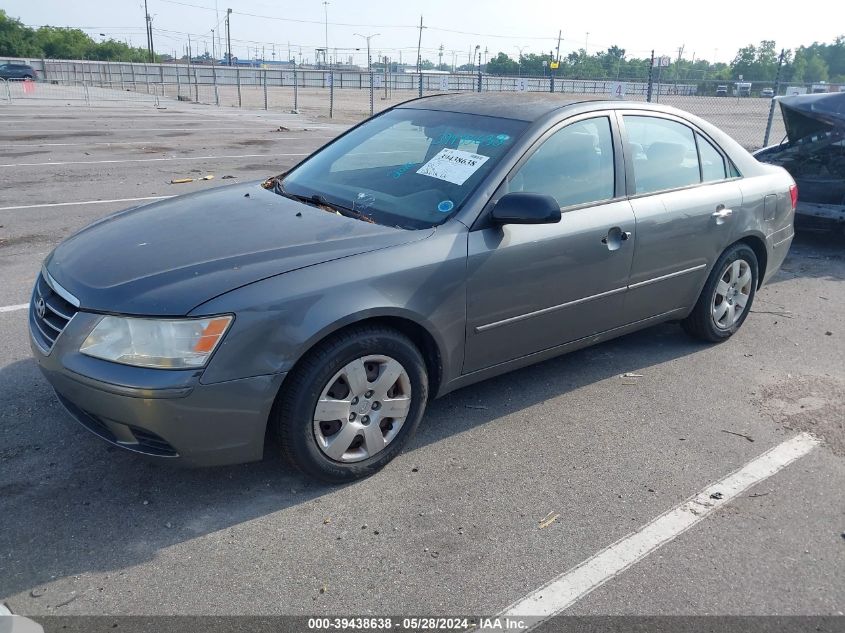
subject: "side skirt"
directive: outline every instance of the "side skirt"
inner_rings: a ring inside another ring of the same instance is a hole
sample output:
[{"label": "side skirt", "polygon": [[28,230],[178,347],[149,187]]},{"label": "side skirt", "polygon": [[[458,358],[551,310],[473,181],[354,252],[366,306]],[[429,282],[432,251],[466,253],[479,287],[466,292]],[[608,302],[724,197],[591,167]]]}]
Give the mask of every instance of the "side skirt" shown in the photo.
[{"label": "side skirt", "polygon": [[466,374],[460,376],[442,385],[436,397],[440,397],[460,388],[518,369],[627,334],[675,318],[681,318],[689,312],[688,307],[679,308],[609,330],[559,345],[537,352]]}]

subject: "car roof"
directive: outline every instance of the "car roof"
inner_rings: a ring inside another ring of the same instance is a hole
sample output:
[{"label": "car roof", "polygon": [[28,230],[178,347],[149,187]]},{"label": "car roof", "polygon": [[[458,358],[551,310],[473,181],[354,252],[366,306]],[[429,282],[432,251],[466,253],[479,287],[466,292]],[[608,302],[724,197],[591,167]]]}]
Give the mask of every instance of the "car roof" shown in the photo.
[{"label": "car roof", "polygon": [[467,93],[443,94],[422,97],[399,104],[396,108],[429,110],[472,114],[512,119],[533,122],[546,118],[555,112],[565,108],[579,113],[612,108],[639,109],[682,115],[689,118],[690,114],[662,104],[635,101],[580,98],[576,99],[560,93],[527,92],[499,93],[486,92],[482,93]]},{"label": "car roof", "polygon": [[579,102],[580,101],[560,94],[533,92],[505,93],[473,93],[463,93],[431,95],[403,103],[396,107],[474,114],[527,121],[531,122],[537,120],[554,111]]}]

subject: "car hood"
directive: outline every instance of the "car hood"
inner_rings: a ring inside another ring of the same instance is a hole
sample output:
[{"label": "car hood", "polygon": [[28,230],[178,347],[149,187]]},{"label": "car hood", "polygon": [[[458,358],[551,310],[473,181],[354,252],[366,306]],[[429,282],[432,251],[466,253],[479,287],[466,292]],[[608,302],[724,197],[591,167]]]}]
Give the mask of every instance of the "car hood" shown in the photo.
[{"label": "car hood", "polygon": [[790,143],[795,143],[811,135],[824,134],[835,130],[841,132],[845,131],[845,93],[828,93],[812,95],[799,95],[779,98],[781,109],[788,138]]},{"label": "car hood", "polygon": [[413,231],[377,225],[328,212],[275,194],[256,182],[218,188],[213,190],[176,197],[114,214],[90,225],[61,243],[48,257],[44,265],[54,280],[79,299],[82,309],[138,315],[185,315],[198,305],[225,292],[262,279],[324,262],[423,239],[434,233],[434,229]]}]

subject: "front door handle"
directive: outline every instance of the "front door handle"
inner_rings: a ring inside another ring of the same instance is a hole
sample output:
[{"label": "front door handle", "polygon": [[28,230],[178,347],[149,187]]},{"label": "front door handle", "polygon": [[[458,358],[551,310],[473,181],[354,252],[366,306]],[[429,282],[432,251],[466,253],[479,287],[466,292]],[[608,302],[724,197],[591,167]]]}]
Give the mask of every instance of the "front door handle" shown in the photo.
[{"label": "front door handle", "polygon": [[712,217],[716,218],[717,224],[722,224],[726,220],[732,216],[732,209],[723,207],[725,205],[719,205],[716,210],[716,211],[711,214]]},{"label": "front door handle", "polygon": [[611,252],[619,249],[624,241],[627,241],[631,236],[631,232],[626,231],[622,231],[620,227],[612,227],[608,232],[608,234],[601,239],[601,243],[605,245]]}]

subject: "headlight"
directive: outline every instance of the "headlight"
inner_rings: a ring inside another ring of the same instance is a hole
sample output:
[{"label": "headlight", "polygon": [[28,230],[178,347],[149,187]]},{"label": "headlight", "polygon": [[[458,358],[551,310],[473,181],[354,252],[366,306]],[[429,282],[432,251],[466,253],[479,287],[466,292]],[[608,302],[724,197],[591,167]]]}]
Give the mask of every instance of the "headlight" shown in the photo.
[{"label": "headlight", "polygon": [[90,356],[128,365],[166,369],[182,369],[203,367],[223,337],[232,320],[232,316],[225,316],[171,320],[106,316],[94,328],[80,347],[80,352]]}]

